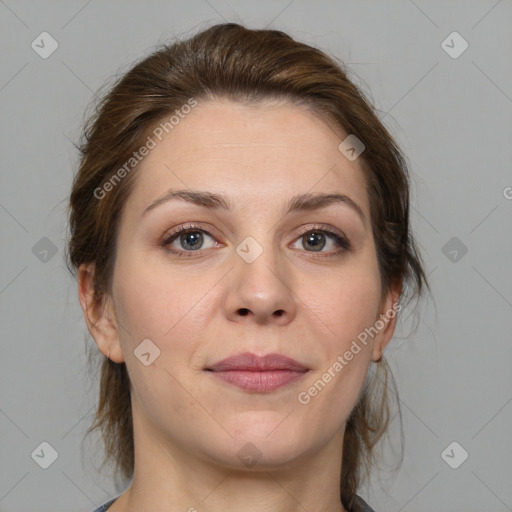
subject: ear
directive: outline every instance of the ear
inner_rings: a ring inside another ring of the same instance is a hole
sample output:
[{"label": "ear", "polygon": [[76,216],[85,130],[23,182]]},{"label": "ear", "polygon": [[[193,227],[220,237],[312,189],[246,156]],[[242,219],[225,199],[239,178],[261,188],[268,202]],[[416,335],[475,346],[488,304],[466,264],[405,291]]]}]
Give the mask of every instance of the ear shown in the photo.
[{"label": "ear", "polygon": [[88,329],[91,335],[94,339],[99,350],[111,360],[117,363],[123,362],[124,358],[119,339],[119,332],[111,297],[106,295],[100,305],[94,298],[94,277],[95,267],[94,263],[83,263],[78,270],[78,293],[80,302]]},{"label": "ear", "polygon": [[402,306],[398,303],[402,288],[402,283],[401,279],[394,280],[382,298],[376,322],[380,321],[377,327],[381,327],[374,339],[372,358],[375,362],[380,361],[385,348],[393,336],[396,325],[397,316]]}]

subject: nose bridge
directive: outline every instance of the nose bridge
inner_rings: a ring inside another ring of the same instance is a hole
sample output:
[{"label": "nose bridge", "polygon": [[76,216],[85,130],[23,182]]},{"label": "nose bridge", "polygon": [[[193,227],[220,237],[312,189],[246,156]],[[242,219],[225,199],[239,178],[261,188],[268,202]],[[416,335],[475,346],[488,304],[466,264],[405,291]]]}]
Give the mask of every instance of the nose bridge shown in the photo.
[{"label": "nose bridge", "polygon": [[279,249],[276,245],[272,233],[260,229],[256,232],[252,231],[253,234],[248,235],[236,246],[236,255],[235,264],[238,269],[238,274],[240,279],[244,279],[246,285],[249,283],[253,290],[259,289],[263,293],[270,294],[272,289],[267,289],[268,286],[275,288],[278,283],[274,283],[275,279],[279,282],[280,286],[284,286],[284,279],[279,275],[283,270],[280,264],[281,255],[279,253]]},{"label": "nose bridge", "polygon": [[229,315],[233,318],[243,316],[252,315],[256,321],[265,322],[273,318],[280,318],[282,322],[290,321],[295,315],[295,304],[290,279],[291,273],[287,267],[287,257],[279,252],[273,233],[261,228],[251,230],[236,247],[233,256],[235,271],[232,276],[232,282],[226,303]]},{"label": "nose bridge", "polygon": [[263,260],[269,266],[276,265],[276,257],[279,249],[276,245],[275,234],[273,228],[276,224],[274,212],[269,212],[267,208],[262,209],[261,203],[255,198],[239,210],[239,220],[242,221],[241,228],[238,232],[240,240],[235,249],[238,256],[244,263],[251,265],[258,261],[260,266]]}]

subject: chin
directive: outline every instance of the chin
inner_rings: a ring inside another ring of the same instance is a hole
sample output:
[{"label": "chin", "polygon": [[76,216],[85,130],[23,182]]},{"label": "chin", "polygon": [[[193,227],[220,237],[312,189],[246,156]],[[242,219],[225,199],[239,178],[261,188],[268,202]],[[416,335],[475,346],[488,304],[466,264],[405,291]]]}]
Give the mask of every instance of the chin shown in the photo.
[{"label": "chin", "polygon": [[235,442],[223,450],[208,454],[208,457],[217,464],[231,470],[264,471],[279,469],[291,469],[296,467],[298,457],[302,454],[303,446],[298,453],[296,443],[283,445],[282,439],[270,442],[269,439],[263,440],[252,440],[246,439],[242,441]]}]

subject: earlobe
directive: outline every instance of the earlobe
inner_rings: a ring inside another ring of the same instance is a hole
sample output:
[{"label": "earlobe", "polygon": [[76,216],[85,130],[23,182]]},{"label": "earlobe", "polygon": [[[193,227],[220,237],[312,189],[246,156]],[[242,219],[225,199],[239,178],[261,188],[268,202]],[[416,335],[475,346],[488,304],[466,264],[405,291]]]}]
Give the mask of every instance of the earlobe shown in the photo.
[{"label": "earlobe", "polygon": [[88,329],[98,348],[105,356],[109,353],[109,359],[120,364],[124,359],[119,340],[119,335],[114,312],[111,306],[111,298],[105,296],[100,305],[94,297],[94,274],[95,268],[94,263],[83,263],[78,270],[78,294],[80,303]]}]

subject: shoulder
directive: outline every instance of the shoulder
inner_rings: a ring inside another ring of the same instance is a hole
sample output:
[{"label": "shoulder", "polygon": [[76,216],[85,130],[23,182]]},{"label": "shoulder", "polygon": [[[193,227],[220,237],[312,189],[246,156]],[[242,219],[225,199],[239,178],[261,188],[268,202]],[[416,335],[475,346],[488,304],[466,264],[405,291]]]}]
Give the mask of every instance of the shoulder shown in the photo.
[{"label": "shoulder", "polygon": [[375,512],[374,509],[369,506],[360,496],[356,495],[354,498],[352,506],[350,510],[350,512]]},{"label": "shoulder", "polygon": [[103,512],[107,511],[107,508],[118,498],[113,498],[99,507],[97,508],[93,511],[91,512]]}]

